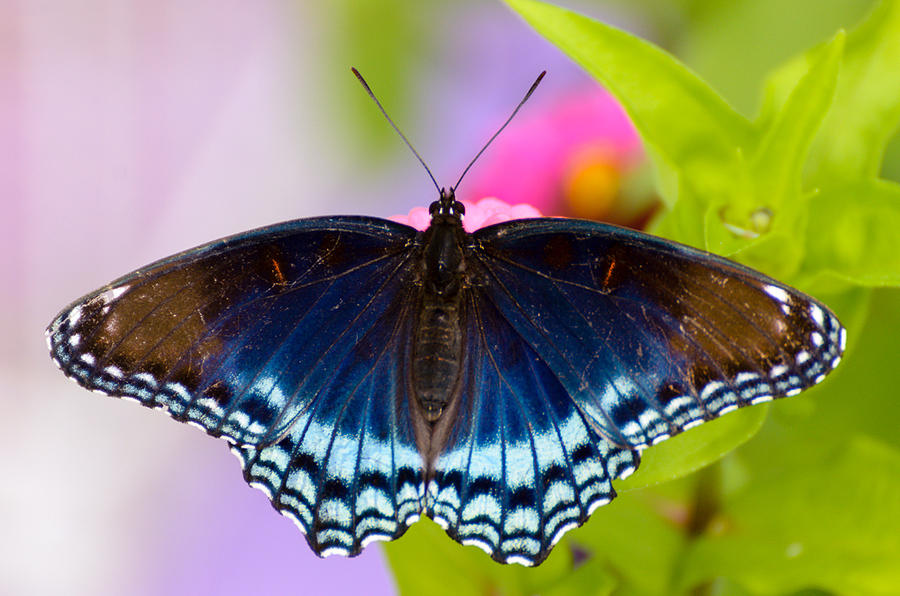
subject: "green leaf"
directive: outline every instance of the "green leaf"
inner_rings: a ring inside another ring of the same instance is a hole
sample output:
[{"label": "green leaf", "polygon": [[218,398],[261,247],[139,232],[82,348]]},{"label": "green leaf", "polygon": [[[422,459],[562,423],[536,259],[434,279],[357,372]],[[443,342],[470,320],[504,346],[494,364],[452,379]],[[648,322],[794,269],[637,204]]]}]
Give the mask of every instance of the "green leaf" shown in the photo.
[{"label": "green leaf", "polygon": [[618,593],[659,594],[671,593],[668,588],[673,565],[683,547],[684,538],[679,527],[660,512],[671,508],[680,508],[680,502],[661,498],[649,491],[636,491],[618,497],[613,503],[597,510],[587,524],[569,534],[567,538],[569,542],[582,546],[590,555],[586,565],[614,569],[622,585]]},{"label": "green leaf", "polygon": [[[756,146],[757,134],[751,123],[735,111],[718,95],[684,65],[652,44],[614,28],[561,8],[532,0],[507,0],[508,4],[538,31],[580,64],[606,87],[623,105],[646,144],[662,177],[668,179],[672,170],[679,180],[678,196],[665,196],[669,206],[688,197],[701,203],[722,202],[733,193],[733,182],[739,167],[741,152]],[[686,230],[679,238],[691,241],[696,234]]]},{"label": "green leaf", "polygon": [[593,564],[584,564],[577,567],[568,573],[558,582],[539,592],[543,596],[608,596],[614,592],[618,586],[619,582],[614,575],[599,565]]},{"label": "green leaf", "polygon": [[[772,404],[767,424],[755,438],[723,461],[725,471],[739,465],[742,481],[723,491],[723,511],[684,560],[682,585],[697,584],[722,575],[741,582],[752,593],[783,593],[801,586],[819,586],[841,593],[879,593],[870,584],[896,578],[897,542],[884,544],[885,537],[900,537],[900,517],[888,491],[898,491],[897,463],[900,458],[900,402],[896,398],[896,388],[900,383],[900,370],[896,366],[896,339],[900,333],[900,291],[857,289],[873,295],[870,318],[864,329],[850,327],[850,342],[857,344],[827,381],[797,397]],[[853,588],[835,582],[855,581]]]},{"label": "green leaf", "polygon": [[[805,435],[817,451],[831,441],[845,441],[858,432],[900,449],[900,401],[897,397],[897,389],[900,385],[900,369],[897,365],[898,341],[900,334],[900,290],[855,288],[850,294],[863,294],[872,297],[868,302],[869,319],[863,327],[854,316],[848,314],[841,298],[829,296],[829,304],[835,304],[848,330],[848,349],[844,360],[837,369],[824,383],[794,400],[785,400],[785,407],[806,399],[812,406],[811,416],[801,426],[796,419],[785,420],[786,432]],[[786,407],[775,412],[780,414],[790,409]],[[780,422],[779,416],[773,415],[773,422]],[[740,451],[748,451],[750,444]]]},{"label": "green leaf", "polygon": [[900,186],[894,183],[874,180],[866,180],[829,190],[811,199],[809,211],[809,233],[806,239],[806,259],[803,272],[807,278],[829,275],[848,282],[871,287],[900,286]]},{"label": "green leaf", "polygon": [[[815,586],[845,594],[895,594],[900,581],[900,477],[900,454],[883,444],[863,438],[856,438],[831,455],[822,459],[821,466],[805,470],[783,469],[777,480],[752,484],[738,496],[725,504],[718,535],[710,534],[694,542],[680,579],[680,588],[686,589],[721,575],[733,578],[754,593],[780,593]],[[864,465],[865,475],[859,473]]]},{"label": "green leaf", "polygon": [[774,121],[767,129],[751,167],[751,178],[756,182],[757,190],[756,195],[763,198],[768,205],[776,208],[788,198],[800,196],[802,169],[812,141],[831,105],[837,80],[846,35],[841,31],[828,43],[818,49],[808,72],[800,79]]},{"label": "green leaf", "polygon": [[[679,57],[697,71],[743,114],[751,115],[758,112],[761,86],[772,71],[789,58],[834,35],[837,30],[854,26],[871,11],[872,0],[789,0],[757,0],[730,2],[718,0],[685,0],[692,14],[678,23],[678,29],[669,37],[661,37],[677,50]],[[785,98],[796,81],[798,76],[792,81]]]},{"label": "green leaf", "polygon": [[768,408],[764,405],[744,409],[706,423],[674,437],[646,450],[642,455],[642,462],[637,472],[631,477],[614,483],[615,488],[621,492],[654,485],[687,475],[715,461],[753,437],[765,421]]},{"label": "green leaf", "polygon": [[[495,563],[486,553],[474,546],[463,546],[452,540],[436,523],[424,518],[412,526],[403,537],[398,540],[384,544],[383,548],[393,572],[400,593],[413,595],[424,594],[459,596],[465,595],[500,594],[513,596],[539,593],[565,582],[572,571],[572,556],[568,550],[559,546],[553,551],[546,561],[534,569],[514,564],[502,565]],[[609,576],[602,585],[616,582]]]},{"label": "green leaf", "polygon": [[[900,3],[896,0],[883,0],[861,25],[849,32],[840,78],[835,94],[834,104],[814,144],[808,168],[808,180],[813,186],[821,187],[876,176],[880,169],[885,148],[900,123],[900,45]],[[814,49],[790,62],[775,73],[767,84],[764,118],[768,118],[783,101],[818,49]]]},{"label": "green leaf", "polygon": [[[707,247],[718,254],[731,255],[743,251],[742,259],[752,266],[766,269],[769,274],[786,280],[794,276],[803,257],[802,244],[795,240],[806,227],[806,205],[801,193],[802,173],[810,145],[831,104],[838,75],[845,35],[840,33],[816,52],[808,72],[798,82],[777,116],[768,123],[761,144],[747,168],[746,183],[747,192],[736,194],[732,203],[713,212],[707,211]],[[763,233],[756,241],[733,233],[734,228]],[[764,230],[754,228],[755,217],[763,210],[768,214]]]}]

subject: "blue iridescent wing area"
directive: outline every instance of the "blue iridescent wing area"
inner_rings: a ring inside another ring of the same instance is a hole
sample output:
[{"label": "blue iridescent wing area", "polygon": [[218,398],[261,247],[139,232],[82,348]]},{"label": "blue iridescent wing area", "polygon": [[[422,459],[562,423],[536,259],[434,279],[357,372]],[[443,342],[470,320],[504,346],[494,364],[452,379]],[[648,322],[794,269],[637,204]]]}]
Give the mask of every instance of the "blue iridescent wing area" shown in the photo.
[{"label": "blue iridescent wing area", "polygon": [[416,448],[406,389],[409,327],[414,318],[409,311],[415,301],[408,295],[412,288],[408,286],[402,291],[382,291],[378,298],[391,301],[381,312],[382,321],[355,338],[356,344],[342,358],[327,367],[327,379],[304,410],[294,418],[284,437],[274,445],[234,447],[234,451],[243,463],[247,481],[267,494],[276,508],[292,519],[304,532],[313,550],[324,557],[332,554],[355,555],[371,541],[397,539],[419,516],[423,506],[424,490],[421,458]]},{"label": "blue iridescent wing area", "polygon": [[316,553],[357,553],[366,541],[398,537],[423,509],[423,466],[411,427],[405,382],[408,308],[415,272],[411,264],[421,235],[407,226],[370,218],[321,218],[286,223],[224,239],[149,265],[73,303],[53,321],[46,332],[52,356],[64,373],[86,388],[135,400],[228,441],[244,463],[246,479],[269,495],[275,507],[298,523]]},{"label": "blue iridescent wing area", "polygon": [[633,473],[639,462],[639,451],[611,444],[598,432],[590,417],[580,410],[550,367],[491,301],[489,288],[472,288],[464,305],[468,338],[458,413],[442,451],[435,460],[427,491],[428,515],[460,543],[478,546],[499,562],[532,565],[542,561],[565,532],[584,523],[594,510],[616,496],[610,480]]},{"label": "blue iridescent wing area", "polygon": [[634,471],[640,451],[686,429],[740,407],[794,394],[822,380],[839,362],[846,334],[835,316],[821,303],[758,273],[724,259],[674,243],[603,224],[558,219],[539,219],[506,223],[476,231],[467,258],[470,275],[468,370],[461,398],[472,428],[459,423],[434,465],[435,473],[428,487],[428,510],[455,539],[480,545],[497,560],[538,564],[563,532],[584,522],[592,509],[615,496],[608,481]]}]

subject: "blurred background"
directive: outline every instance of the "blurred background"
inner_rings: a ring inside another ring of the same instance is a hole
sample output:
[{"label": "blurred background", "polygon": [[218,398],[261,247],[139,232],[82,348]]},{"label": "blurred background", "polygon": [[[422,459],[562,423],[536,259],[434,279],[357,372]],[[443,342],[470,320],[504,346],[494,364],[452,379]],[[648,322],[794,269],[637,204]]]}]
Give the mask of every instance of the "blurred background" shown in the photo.
[{"label": "blurred background", "polygon": [[[473,170],[460,190],[463,199],[495,195],[512,203],[531,202],[551,215],[576,214],[641,227],[654,212],[655,199],[640,144],[618,107],[585,75],[500,3],[478,0],[408,3],[397,0],[260,2],[229,0],[84,0],[78,3],[5,0],[0,5],[0,401],[0,594],[394,593],[395,588],[379,547],[370,548],[357,560],[315,558],[296,528],[242,481],[239,466],[222,443],[135,405],[89,394],[63,378],[48,359],[42,333],[49,320],[71,300],[150,261],[219,237],[283,220],[326,214],[393,215],[435,200],[433,185],[363,92],[348,67],[360,69],[390,114],[423,155],[441,184],[450,186],[544,68],[549,75],[520,116]],[[858,0],[571,1],[565,5],[648,38],[683,59],[743,113],[754,116],[765,73],[795,53],[860,20],[872,3]],[[895,141],[886,158],[885,177],[900,176],[900,148]]]}]

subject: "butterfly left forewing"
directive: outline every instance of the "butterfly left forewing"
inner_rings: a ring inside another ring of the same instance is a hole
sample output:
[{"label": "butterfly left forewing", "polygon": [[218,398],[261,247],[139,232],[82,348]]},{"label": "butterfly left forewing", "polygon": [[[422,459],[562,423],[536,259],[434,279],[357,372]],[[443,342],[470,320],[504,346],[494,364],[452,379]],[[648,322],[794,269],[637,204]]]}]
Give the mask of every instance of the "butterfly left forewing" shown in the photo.
[{"label": "butterfly left forewing", "polygon": [[[333,338],[361,332],[365,325],[378,320],[380,305],[371,300],[388,277],[404,269],[409,258],[406,244],[414,238],[415,230],[387,222],[388,229],[371,219],[326,218],[291,222],[224,239],[151,264],[73,303],[56,317],[46,332],[52,357],[66,374],[87,389],[136,400],[146,406],[162,409],[179,420],[195,423],[211,434],[239,443],[252,443],[278,434],[303,405],[300,388],[316,384],[317,363],[347,350],[347,343],[334,343]],[[383,304],[391,298],[382,293]]]}]

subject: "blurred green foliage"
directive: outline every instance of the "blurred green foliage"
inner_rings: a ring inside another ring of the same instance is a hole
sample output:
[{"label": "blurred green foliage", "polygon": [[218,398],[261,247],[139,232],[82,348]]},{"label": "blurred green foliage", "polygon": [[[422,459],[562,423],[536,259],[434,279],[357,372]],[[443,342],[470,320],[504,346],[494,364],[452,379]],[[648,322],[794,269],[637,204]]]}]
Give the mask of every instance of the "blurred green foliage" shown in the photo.
[{"label": "blurred green foliage", "polygon": [[[430,2],[420,2],[417,10],[409,10],[408,3],[397,0],[339,0],[332,3],[328,12],[330,19],[330,34],[334,40],[334,64],[331,85],[345,87],[350,80],[347,65],[355,66],[374,86],[380,101],[396,114],[409,114],[412,110],[409,88],[419,80],[419,71],[428,64],[422,58],[433,53],[427,32],[434,18]],[[348,99],[353,109],[340,108],[349,118],[348,129],[353,131],[356,138],[363,141],[359,148],[369,156],[376,158],[384,153],[377,150],[383,144],[396,144],[396,135],[377,111],[372,109],[371,101],[363,92],[356,92]]]},{"label": "blurred green foliage", "polygon": [[[385,549],[402,593],[411,594],[794,594],[798,593],[895,594],[900,588],[900,371],[900,203],[900,185],[877,178],[900,116],[900,0],[886,0],[877,4],[841,1],[784,3],[771,0],[725,3],[696,0],[638,3],[659,7],[655,19],[676,19],[678,27],[656,24],[670,47],[682,48],[713,85],[657,46],[604,24],[536,0],[506,0],[533,27],[604,84],[626,108],[647,145],[667,211],[656,223],[654,232],[735,258],[820,297],[839,314],[850,336],[845,362],[825,383],[795,398],[745,410],[692,430],[645,452],[645,463],[632,478],[615,484],[621,496],[567,536],[543,565],[535,569],[497,565],[479,550],[454,544],[434,523],[420,523]],[[713,87],[720,88],[746,112],[758,102],[760,114],[753,121],[736,110]]]}]

